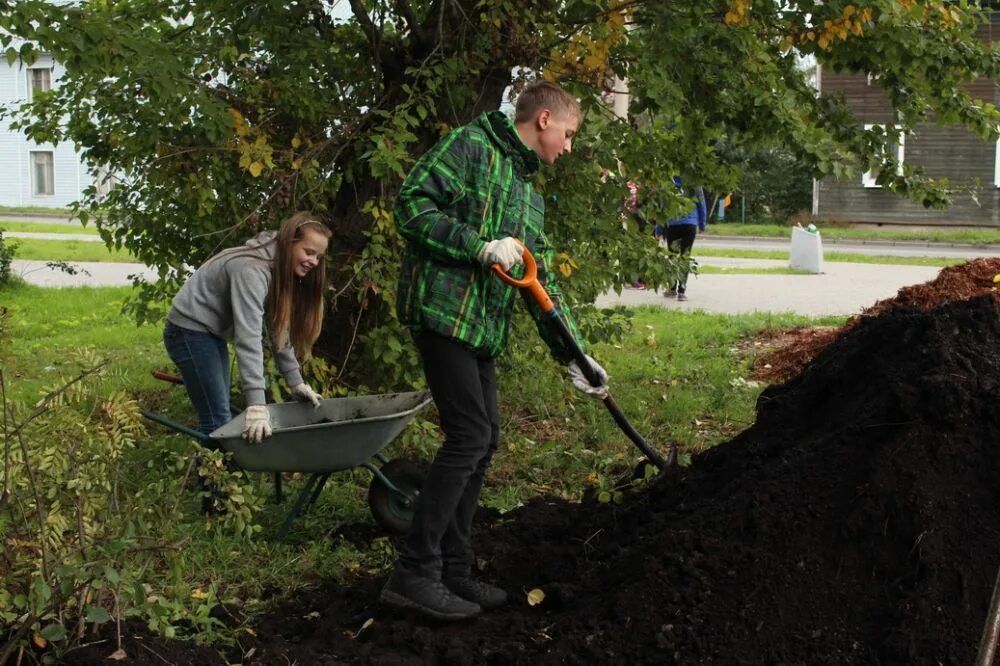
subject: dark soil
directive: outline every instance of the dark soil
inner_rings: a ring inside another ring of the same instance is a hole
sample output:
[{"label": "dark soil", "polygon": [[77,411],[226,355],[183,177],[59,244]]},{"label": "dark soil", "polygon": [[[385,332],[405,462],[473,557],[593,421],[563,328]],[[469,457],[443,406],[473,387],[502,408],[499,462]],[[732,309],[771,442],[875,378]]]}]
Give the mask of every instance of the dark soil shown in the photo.
[{"label": "dark soil", "polygon": [[[302,595],[258,623],[250,663],[508,664],[513,663],[621,664],[971,664],[974,659],[1000,557],[1000,319],[995,299],[983,297],[930,310],[895,308],[862,320],[826,347],[798,376],[761,394],[757,423],[734,439],[695,458],[691,466],[616,506],[540,500],[480,527],[475,539],[485,574],[512,593],[511,605],[464,624],[442,625],[379,608],[375,602],[382,580],[366,579],[350,587],[331,586]],[[179,644],[156,643],[155,649],[171,663],[222,663]],[[547,594],[541,606],[529,607],[525,593],[537,587]],[[129,652],[145,662],[143,650]]]},{"label": "dark soil", "polygon": [[901,288],[894,297],[881,300],[862,311],[860,315],[852,317],[839,328],[820,327],[791,329],[775,340],[772,351],[759,357],[753,364],[752,379],[769,382],[784,381],[798,374],[807,363],[838,337],[855,326],[862,319],[872,317],[897,307],[911,307],[929,310],[950,302],[965,300],[984,295],[991,295],[1000,305],[1000,286],[993,279],[1000,274],[1000,258],[979,258],[960,265],[943,268],[933,280],[920,284]]}]

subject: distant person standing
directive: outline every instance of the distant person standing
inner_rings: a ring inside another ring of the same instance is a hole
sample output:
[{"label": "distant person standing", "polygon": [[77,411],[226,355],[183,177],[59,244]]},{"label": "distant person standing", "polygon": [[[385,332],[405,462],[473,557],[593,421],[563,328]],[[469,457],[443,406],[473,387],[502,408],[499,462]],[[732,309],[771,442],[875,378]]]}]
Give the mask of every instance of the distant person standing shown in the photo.
[{"label": "distant person standing", "polygon": [[[669,253],[686,259],[690,257],[696,235],[706,230],[708,214],[705,196],[702,186],[685,190],[680,176],[674,176],[673,180],[674,184],[686,197],[694,199],[695,204],[686,214],[670,220],[667,224],[666,233],[666,240]],[[689,271],[685,267],[678,280],[672,286],[664,292],[664,296],[670,298],[676,296],[678,301],[687,301],[686,286]]]}]

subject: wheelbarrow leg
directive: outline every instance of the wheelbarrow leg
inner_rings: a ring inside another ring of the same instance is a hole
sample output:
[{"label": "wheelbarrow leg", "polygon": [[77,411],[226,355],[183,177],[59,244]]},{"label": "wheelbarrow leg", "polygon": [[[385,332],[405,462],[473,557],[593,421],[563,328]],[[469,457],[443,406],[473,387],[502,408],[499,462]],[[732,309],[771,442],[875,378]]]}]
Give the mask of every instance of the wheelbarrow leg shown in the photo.
[{"label": "wheelbarrow leg", "polygon": [[315,502],[318,498],[330,475],[330,473],[325,473],[321,475],[320,474],[318,483],[313,491],[309,500],[305,506],[304,511],[307,511]]},{"label": "wheelbarrow leg", "polygon": [[274,475],[275,499],[275,503],[278,504],[282,503],[283,499],[282,488],[282,474],[279,472],[275,472]]},{"label": "wheelbarrow leg", "polygon": [[281,528],[276,536],[276,541],[281,541],[287,534],[294,519],[298,516],[306,502],[310,497],[314,486],[319,479],[323,475],[319,474],[313,474],[308,479],[305,486],[300,492],[295,504],[287,516]]}]

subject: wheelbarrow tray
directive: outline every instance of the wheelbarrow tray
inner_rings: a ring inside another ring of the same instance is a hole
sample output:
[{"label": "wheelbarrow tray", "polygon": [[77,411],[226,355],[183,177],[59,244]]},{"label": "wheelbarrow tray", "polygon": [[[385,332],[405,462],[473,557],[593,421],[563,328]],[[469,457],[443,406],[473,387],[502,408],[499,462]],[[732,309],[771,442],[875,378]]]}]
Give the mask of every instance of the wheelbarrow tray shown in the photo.
[{"label": "wheelbarrow tray", "polygon": [[261,472],[293,472],[326,473],[348,469],[362,464],[389,444],[403,429],[416,413],[432,401],[430,393],[425,391],[325,399],[317,408],[310,403],[292,402],[268,405],[272,427],[272,435],[259,444],[252,444],[243,439],[244,413],[211,433],[210,438],[233,455],[235,461],[243,470]]}]

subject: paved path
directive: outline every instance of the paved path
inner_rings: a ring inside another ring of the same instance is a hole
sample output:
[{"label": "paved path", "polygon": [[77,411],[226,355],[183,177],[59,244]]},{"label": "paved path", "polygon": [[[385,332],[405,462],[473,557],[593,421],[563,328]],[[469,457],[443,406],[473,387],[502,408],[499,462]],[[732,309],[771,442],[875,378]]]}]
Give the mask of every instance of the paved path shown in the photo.
[{"label": "paved path", "polygon": [[[925,282],[934,278],[940,269],[933,267],[824,262],[824,274],[814,275],[759,274],[711,274],[692,276],[688,284],[688,300],[682,303],[649,290],[626,289],[619,295],[612,293],[601,296],[596,304],[603,307],[614,304],[637,305],[653,305],[684,310],[702,310],[713,313],[788,312],[811,316],[854,314],[881,299],[894,296],[900,287]],[[734,264],[745,266],[788,265],[784,260],[764,263]],[[735,265],[729,262],[717,263],[713,257],[700,260],[703,265]]]},{"label": "paved path", "polygon": [[47,287],[77,287],[81,286],[96,287],[130,285],[130,274],[141,274],[151,281],[157,277],[154,271],[140,264],[132,263],[74,262],[70,265],[81,272],[72,275],[58,269],[48,268],[45,261],[15,259],[12,263],[12,272],[20,276],[30,284]]},{"label": "paved path", "polygon": [[[730,275],[712,274],[691,276],[688,290],[689,300],[685,302],[669,299],[649,290],[626,289],[619,296],[611,292],[598,299],[598,305],[605,306],[619,303],[631,306],[646,304],[685,310],[703,310],[714,313],[775,312],[792,312],[812,316],[853,314],[883,298],[893,296],[900,287],[934,279],[939,269],[931,267],[839,263],[825,262],[825,273],[819,275],[743,274]],[[155,279],[155,272],[138,264],[95,263],[84,262],[73,264],[87,273],[72,275],[46,268],[44,261],[14,260],[13,270],[31,284],[51,287],[128,285],[130,274],[142,273],[149,279]],[[701,264],[725,267],[767,267],[786,266],[787,262],[779,260],[704,258]]]},{"label": "paved path", "polygon": [[17,239],[58,240],[65,241],[104,242],[98,234],[53,233],[41,232],[4,232],[4,238]]}]

